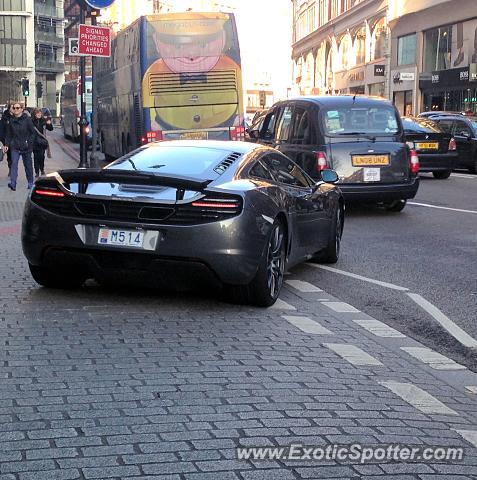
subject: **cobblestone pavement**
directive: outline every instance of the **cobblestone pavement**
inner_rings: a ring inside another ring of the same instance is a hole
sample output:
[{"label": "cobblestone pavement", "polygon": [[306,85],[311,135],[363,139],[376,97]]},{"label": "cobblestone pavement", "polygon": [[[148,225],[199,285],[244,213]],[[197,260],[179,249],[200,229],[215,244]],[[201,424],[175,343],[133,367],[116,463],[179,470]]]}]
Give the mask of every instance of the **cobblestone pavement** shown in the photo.
[{"label": "cobblestone pavement", "polygon": [[[477,375],[423,349],[420,345],[333,297],[291,272],[279,303],[267,310],[225,304],[213,296],[144,290],[105,290],[93,283],[72,292],[41,289],[32,280],[21,252],[19,215],[11,215],[26,192],[6,192],[4,177],[0,181],[1,240],[0,299],[1,380],[0,385],[0,480],[126,479],[213,480],[348,479],[477,479],[477,394]],[[465,459],[459,462],[369,462],[364,464],[326,460],[237,460],[237,446],[286,446],[295,443],[312,446],[361,444],[370,445],[399,444],[438,447],[465,447]],[[74,165],[55,148],[56,164]]]}]

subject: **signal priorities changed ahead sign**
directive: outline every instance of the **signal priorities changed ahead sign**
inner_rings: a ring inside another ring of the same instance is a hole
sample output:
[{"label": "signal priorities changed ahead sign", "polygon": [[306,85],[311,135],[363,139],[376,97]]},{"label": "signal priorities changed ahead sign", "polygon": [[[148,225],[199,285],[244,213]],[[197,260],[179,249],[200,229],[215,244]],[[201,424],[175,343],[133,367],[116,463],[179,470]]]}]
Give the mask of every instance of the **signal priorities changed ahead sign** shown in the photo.
[{"label": "signal priorities changed ahead sign", "polygon": [[79,55],[87,55],[105,57],[109,57],[111,53],[111,29],[108,27],[102,27],[86,25],[79,25],[78,52]]}]

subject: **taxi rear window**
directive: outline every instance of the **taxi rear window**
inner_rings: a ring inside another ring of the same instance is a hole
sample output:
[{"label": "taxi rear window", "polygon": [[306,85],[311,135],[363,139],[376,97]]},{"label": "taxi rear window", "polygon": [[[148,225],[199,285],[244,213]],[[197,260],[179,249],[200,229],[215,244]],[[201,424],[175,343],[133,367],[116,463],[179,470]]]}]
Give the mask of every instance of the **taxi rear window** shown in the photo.
[{"label": "taxi rear window", "polygon": [[396,134],[399,130],[399,125],[395,110],[392,108],[383,106],[363,107],[352,107],[347,107],[331,108],[324,111],[324,124],[325,132],[329,135],[368,135],[372,134],[377,135],[389,135]]}]

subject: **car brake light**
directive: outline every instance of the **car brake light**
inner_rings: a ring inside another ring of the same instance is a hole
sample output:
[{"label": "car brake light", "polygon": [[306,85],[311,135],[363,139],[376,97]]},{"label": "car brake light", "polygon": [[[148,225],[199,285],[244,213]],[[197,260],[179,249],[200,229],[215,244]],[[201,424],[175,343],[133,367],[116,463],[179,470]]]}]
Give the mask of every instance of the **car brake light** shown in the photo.
[{"label": "car brake light", "polygon": [[146,133],[146,138],[142,137],[143,143],[150,143],[163,140],[163,138],[162,131],[150,131]]},{"label": "car brake light", "polygon": [[454,138],[451,138],[449,144],[448,150],[451,151],[455,151],[457,150],[457,146],[456,142]]},{"label": "car brake light", "polygon": [[317,172],[320,172],[326,169],[328,169],[328,164],[327,157],[325,153],[320,151],[321,152],[316,152],[316,162],[315,167]]},{"label": "car brake light", "polygon": [[35,187],[34,193],[35,195],[49,197],[57,197],[55,198],[61,197],[65,197],[64,193],[56,189],[36,188]]},{"label": "car brake light", "polygon": [[205,208],[224,209],[229,208],[236,208],[239,206],[239,202],[236,200],[208,200],[204,199],[196,202],[192,202],[192,207]]},{"label": "car brake light", "polygon": [[410,170],[412,174],[418,174],[420,167],[420,165],[419,158],[415,150],[410,150],[409,152],[409,156]]}]

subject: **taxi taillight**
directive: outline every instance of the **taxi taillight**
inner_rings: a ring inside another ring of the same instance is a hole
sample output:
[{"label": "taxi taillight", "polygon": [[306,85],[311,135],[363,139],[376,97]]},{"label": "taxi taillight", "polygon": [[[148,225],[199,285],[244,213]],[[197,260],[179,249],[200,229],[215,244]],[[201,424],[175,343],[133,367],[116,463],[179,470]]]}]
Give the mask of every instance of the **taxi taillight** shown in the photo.
[{"label": "taxi taillight", "polygon": [[420,167],[419,157],[418,156],[415,150],[411,149],[409,152],[409,161],[410,169],[411,173],[417,175],[419,171]]},{"label": "taxi taillight", "polygon": [[325,152],[319,151],[320,152],[316,152],[316,159],[315,168],[317,172],[320,172],[329,168],[328,165],[327,157]]},{"label": "taxi taillight", "polygon": [[449,142],[449,145],[448,150],[451,151],[455,151],[457,150],[457,146],[456,142],[454,138],[451,138]]}]

